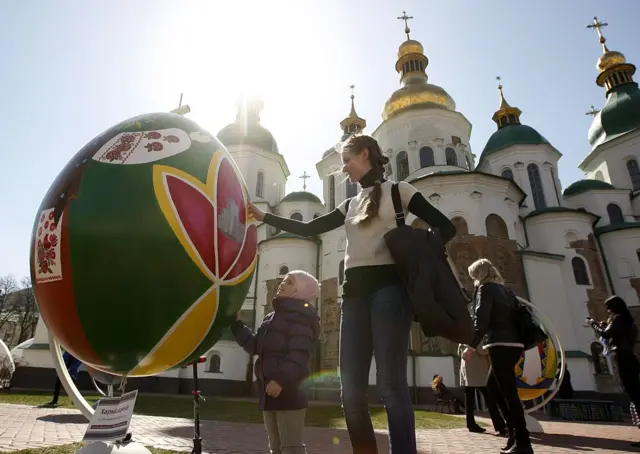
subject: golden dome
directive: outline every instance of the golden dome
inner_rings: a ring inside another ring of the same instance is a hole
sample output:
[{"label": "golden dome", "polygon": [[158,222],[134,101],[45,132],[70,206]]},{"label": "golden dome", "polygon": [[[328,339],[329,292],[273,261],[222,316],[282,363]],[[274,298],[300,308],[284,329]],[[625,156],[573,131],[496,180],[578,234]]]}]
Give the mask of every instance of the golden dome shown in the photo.
[{"label": "golden dome", "polygon": [[603,72],[608,69],[616,65],[626,63],[625,57],[622,53],[615,51],[606,51],[598,60],[596,65],[599,72]]},{"label": "golden dome", "polygon": [[417,41],[413,40],[407,40],[400,45],[398,52],[398,59],[401,59],[403,56],[414,53],[423,54],[424,49],[421,43]]},{"label": "golden dome", "polygon": [[383,120],[387,120],[401,112],[419,107],[424,108],[432,107],[455,111],[455,102],[447,92],[442,88],[436,85],[425,83],[419,83],[417,84],[407,84],[394,92],[385,104],[382,115]]}]

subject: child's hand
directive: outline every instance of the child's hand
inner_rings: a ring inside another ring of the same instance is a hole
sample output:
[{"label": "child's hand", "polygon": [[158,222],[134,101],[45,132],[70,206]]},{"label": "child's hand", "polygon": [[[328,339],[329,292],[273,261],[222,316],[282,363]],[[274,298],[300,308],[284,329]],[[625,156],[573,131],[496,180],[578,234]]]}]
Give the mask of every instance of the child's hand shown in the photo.
[{"label": "child's hand", "polygon": [[280,384],[279,384],[275,381],[271,380],[266,387],[265,391],[266,391],[267,395],[276,398],[281,394],[282,388]]}]

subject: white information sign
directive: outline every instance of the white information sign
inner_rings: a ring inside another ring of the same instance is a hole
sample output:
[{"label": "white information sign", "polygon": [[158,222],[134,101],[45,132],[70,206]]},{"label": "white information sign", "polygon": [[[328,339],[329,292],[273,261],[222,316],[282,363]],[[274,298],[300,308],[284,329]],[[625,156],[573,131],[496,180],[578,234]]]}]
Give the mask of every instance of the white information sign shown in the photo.
[{"label": "white information sign", "polygon": [[97,441],[110,442],[119,441],[124,439],[128,432],[137,396],[137,389],[117,397],[107,397],[100,399],[82,441],[87,442],[93,442]]}]

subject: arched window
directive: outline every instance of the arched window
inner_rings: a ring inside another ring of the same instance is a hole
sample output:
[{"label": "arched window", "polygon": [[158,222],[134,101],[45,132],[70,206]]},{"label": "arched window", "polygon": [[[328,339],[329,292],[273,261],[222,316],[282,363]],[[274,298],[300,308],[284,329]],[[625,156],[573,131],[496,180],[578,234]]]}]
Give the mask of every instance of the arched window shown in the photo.
[{"label": "arched window", "polygon": [[286,275],[289,271],[289,270],[288,266],[284,265],[281,265],[279,269],[279,275]]},{"label": "arched window", "polygon": [[632,186],[634,191],[636,190],[640,190],[640,168],[637,159],[631,159],[626,162],[628,172],[631,180]]},{"label": "arched window", "polygon": [[504,220],[498,215],[494,214],[489,214],[485,221],[485,225],[488,237],[498,238],[503,239],[509,239],[508,231],[507,226]]},{"label": "arched window", "polygon": [[423,168],[433,166],[435,165],[434,154],[432,147],[422,147],[419,152],[420,160],[420,167]]},{"label": "arched window", "polygon": [[328,179],[328,191],[329,199],[328,203],[329,207],[329,211],[331,211],[335,209],[335,177],[334,175],[330,175]]},{"label": "arched window", "polygon": [[303,217],[301,213],[297,212],[295,212],[290,215],[290,219],[298,221],[303,221]]},{"label": "arched window", "polygon": [[339,285],[342,285],[344,281],[344,271],[345,273],[344,266],[344,260],[342,260],[339,264],[339,277],[338,275],[339,281]]},{"label": "arched window", "polygon": [[502,177],[505,178],[512,180],[514,180],[514,177],[512,169],[508,168],[505,168],[502,172]]},{"label": "arched window", "polygon": [[527,171],[531,187],[535,208],[537,210],[542,209],[546,207],[546,203],[540,174],[539,169],[537,165],[532,163],[527,166]]},{"label": "arched window", "polygon": [[459,235],[464,235],[468,234],[468,226],[466,221],[463,217],[459,216],[458,216],[451,218],[451,222],[453,223],[456,228],[456,234]]},{"label": "arched window", "polygon": [[445,150],[446,164],[449,165],[454,166],[458,166],[458,162],[456,152],[453,148],[446,148]]},{"label": "arched window", "polygon": [[616,224],[624,222],[624,217],[620,208],[617,204],[613,203],[607,204],[607,212],[610,220],[610,224]]},{"label": "arched window", "polygon": [[256,188],[255,196],[261,198],[263,197],[264,185],[264,174],[261,170],[257,173]]},{"label": "arched window", "polygon": [[208,363],[207,372],[212,373],[221,373],[221,357],[219,353],[215,352],[210,357]]},{"label": "arched window", "polygon": [[396,159],[397,177],[397,181],[401,181],[409,176],[409,165],[407,153],[404,150],[398,153]]},{"label": "arched window", "polygon": [[593,362],[595,373],[597,375],[609,375],[610,373],[607,361],[603,354],[604,348],[600,342],[593,342],[590,349],[591,351],[591,358]]},{"label": "arched window", "polygon": [[590,285],[590,282],[585,261],[580,257],[574,257],[571,262],[572,267],[575,281],[577,285]]},{"label": "arched window", "polygon": [[358,187],[357,183],[353,183],[349,180],[347,178],[346,185],[346,196],[347,198],[351,198],[356,196],[358,192]]},{"label": "arched window", "polygon": [[320,213],[316,213],[313,215],[313,219],[315,219],[321,216],[321,215]]}]

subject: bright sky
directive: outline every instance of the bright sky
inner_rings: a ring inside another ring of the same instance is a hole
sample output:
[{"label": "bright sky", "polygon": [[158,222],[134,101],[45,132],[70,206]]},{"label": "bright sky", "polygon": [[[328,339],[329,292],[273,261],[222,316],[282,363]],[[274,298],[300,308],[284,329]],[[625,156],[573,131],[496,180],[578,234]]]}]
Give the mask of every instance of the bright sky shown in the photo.
[{"label": "bright sky", "polygon": [[0,275],[28,276],[30,230],[40,201],[62,167],[84,145],[103,130],[136,114],[175,109],[181,92],[193,111],[189,116],[213,134],[235,119],[235,97],[243,92],[262,92],[265,104],[261,121],[274,135],[292,173],[286,191],[301,190],[303,170],[312,175],[308,189],[321,196],[322,186],[314,167],[324,151],[340,139],[339,121],[349,113],[349,85],[356,84],[356,105],[359,115],[367,119],[370,133],[380,124],[383,104],[400,83],[394,68],[397,48],[404,38],[402,22],[396,19],[404,9],[415,18],[410,22],[412,38],[422,42],[429,60],[429,81],[446,89],[473,126],[471,149],[478,157],[495,126],[490,117],[499,105],[495,77],[502,76],[507,100],[523,110],[522,122],[534,127],[564,154],[559,166],[563,188],[583,176],[576,166],[589,151],[587,132],[591,118],[584,114],[592,104],[599,108],[605,100],[604,90],[595,84],[595,63],[601,52],[596,33],[585,28],[595,15],[610,25],[603,30],[610,49],[623,52],[629,61],[640,66],[640,2],[634,0],[605,1],[600,0],[519,2],[508,0],[481,2],[474,0],[407,0],[400,2],[376,0],[252,1],[136,0],[82,1],[25,0],[4,3],[0,23],[1,88],[4,107],[0,113],[3,143],[0,153],[0,239]]}]

